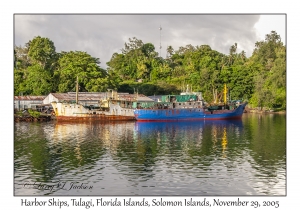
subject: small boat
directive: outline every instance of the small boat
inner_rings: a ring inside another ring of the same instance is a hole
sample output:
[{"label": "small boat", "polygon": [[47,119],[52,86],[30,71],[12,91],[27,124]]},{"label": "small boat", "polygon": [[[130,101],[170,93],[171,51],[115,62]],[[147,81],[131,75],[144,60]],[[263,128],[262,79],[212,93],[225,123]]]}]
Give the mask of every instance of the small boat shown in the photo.
[{"label": "small boat", "polygon": [[236,103],[232,104],[224,102],[225,103],[213,106],[207,106],[203,99],[201,93],[188,93],[186,92],[180,95],[173,95],[163,96],[161,102],[155,102],[144,104],[138,104],[137,109],[134,110],[134,115],[137,121],[171,121],[194,120],[213,120],[234,119],[238,119],[242,117],[247,102],[243,103]]}]

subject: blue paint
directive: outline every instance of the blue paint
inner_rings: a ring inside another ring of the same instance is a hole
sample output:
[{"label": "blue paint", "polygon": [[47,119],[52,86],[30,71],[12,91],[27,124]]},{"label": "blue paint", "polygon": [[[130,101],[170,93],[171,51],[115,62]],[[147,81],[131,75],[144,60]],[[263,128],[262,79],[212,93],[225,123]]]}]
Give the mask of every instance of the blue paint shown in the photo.
[{"label": "blue paint", "polygon": [[135,117],[137,121],[170,121],[193,120],[205,120],[203,119],[211,120],[230,119],[234,119],[241,118],[247,103],[244,103],[239,105],[239,107],[233,110],[221,110],[213,111],[213,113],[209,112],[210,111],[205,111],[201,108],[183,108],[175,109],[177,108],[171,109],[136,109],[134,112]]},{"label": "blue paint", "polygon": [[190,121],[149,121],[151,122],[139,121],[135,122],[135,130],[141,134],[151,134],[159,132],[164,133],[168,133],[171,131],[178,130],[186,128],[190,130],[197,130],[200,128],[202,128],[214,126],[221,127],[225,127],[229,128],[230,127],[241,128],[243,127],[243,123],[241,119],[233,119],[225,120],[227,119],[223,120],[212,120]]}]

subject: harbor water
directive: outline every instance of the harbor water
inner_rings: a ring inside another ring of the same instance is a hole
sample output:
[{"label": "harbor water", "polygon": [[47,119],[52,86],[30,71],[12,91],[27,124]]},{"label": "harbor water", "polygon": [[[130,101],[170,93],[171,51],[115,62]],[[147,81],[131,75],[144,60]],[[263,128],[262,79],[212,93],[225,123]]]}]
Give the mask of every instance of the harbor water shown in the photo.
[{"label": "harbor water", "polygon": [[213,196],[271,195],[286,195],[286,114],[252,114],[248,113],[243,115],[241,120],[226,120],[171,122],[138,122],[132,121],[116,122],[60,123],[55,121],[45,122],[15,122],[14,127],[14,195],[64,195],[96,195],[119,196],[125,195],[132,196],[138,195],[161,196],[167,195],[196,196]]}]

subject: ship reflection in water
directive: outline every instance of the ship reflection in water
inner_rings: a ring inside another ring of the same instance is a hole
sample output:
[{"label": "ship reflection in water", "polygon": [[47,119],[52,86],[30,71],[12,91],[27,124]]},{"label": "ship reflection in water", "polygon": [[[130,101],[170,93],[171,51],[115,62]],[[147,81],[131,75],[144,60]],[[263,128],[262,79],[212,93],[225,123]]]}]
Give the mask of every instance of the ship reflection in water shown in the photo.
[{"label": "ship reflection in water", "polygon": [[[15,195],[159,195],[285,195],[285,138],[281,141],[266,139],[256,140],[256,131],[252,130],[251,122],[256,119],[245,119],[247,120],[178,122],[150,122],[78,123],[44,123],[32,125],[21,123],[15,123]],[[54,189],[50,192],[45,190],[24,188],[24,182],[33,183],[82,183],[93,187],[89,189],[79,190]],[[279,145],[274,150],[274,141]],[[23,137],[30,132],[29,138]]]}]

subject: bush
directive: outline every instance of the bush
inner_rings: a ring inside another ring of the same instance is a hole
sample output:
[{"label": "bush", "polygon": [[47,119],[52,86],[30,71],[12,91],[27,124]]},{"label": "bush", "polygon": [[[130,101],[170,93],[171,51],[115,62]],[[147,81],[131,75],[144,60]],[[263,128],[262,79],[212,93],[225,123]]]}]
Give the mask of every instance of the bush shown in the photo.
[{"label": "bush", "polygon": [[35,118],[41,117],[40,116],[41,113],[40,112],[29,109],[28,112],[30,115],[31,116]]}]

